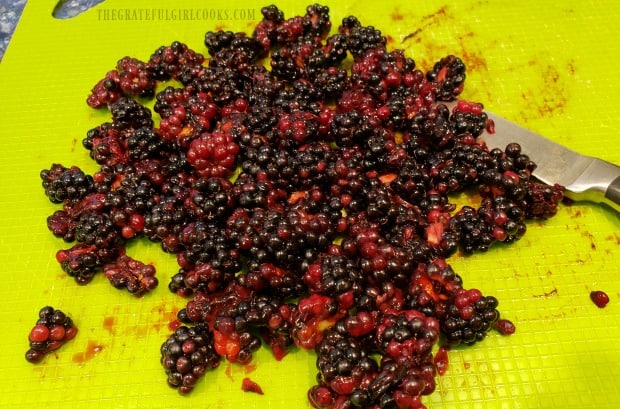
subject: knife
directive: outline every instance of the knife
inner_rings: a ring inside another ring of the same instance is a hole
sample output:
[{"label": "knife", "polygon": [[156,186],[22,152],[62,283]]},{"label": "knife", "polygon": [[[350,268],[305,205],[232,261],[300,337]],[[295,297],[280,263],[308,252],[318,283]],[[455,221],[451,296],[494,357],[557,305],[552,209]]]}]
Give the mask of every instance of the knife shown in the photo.
[{"label": "knife", "polygon": [[494,123],[494,133],[484,131],[477,139],[485,142],[489,149],[498,148],[504,150],[509,143],[515,142],[520,145],[523,153],[528,155],[537,166],[531,175],[545,184],[559,184],[566,188],[565,196],[574,201],[586,201],[603,203],[620,213],[620,167],[616,165],[600,159],[580,154],[525,128],[485,110],[488,116]]}]

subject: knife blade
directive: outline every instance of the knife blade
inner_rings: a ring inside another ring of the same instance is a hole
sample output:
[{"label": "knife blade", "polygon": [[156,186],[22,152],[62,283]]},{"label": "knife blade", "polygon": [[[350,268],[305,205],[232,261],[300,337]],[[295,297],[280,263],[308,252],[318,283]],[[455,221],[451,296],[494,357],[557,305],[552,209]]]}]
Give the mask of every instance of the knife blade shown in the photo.
[{"label": "knife blade", "polygon": [[504,150],[509,143],[515,142],[519,144],[523,153],[528,155],[537,166],[532,175],[537,179],[548,184],[559,184],[566,188],[565,196],[575,201],[586,201],[603,203],[620,213],[620,167],[616,165],[601,159],[580,154],[521,126],[485,110],[488,116],[494,122],[494,133],[485,131],[478,137],[479,141],[484,141],[490,149],[497,148]]}]

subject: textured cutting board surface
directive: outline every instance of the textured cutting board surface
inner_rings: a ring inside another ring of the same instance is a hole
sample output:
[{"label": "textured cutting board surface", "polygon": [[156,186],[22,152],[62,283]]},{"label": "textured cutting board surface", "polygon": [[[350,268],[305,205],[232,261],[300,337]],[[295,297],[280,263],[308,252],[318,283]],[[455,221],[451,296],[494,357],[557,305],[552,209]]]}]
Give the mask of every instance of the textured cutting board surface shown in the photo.
[{"label": "textured cutting board surface", "polygon": [[[191,396],[181,397],[166,385],[158,349],[170,332],[169,324],[186,301],[167,291],[167,282],[178,269],[175,259],[150,242],[133,243],[127,253],[157,267],[161,285],[149,295],[139,299],[111,287],[101,274],[89,286],[80,287],[60,269],[53,256],[66,245],[46,229],[45,218],[58,207],[48,202],[40,185],[39,172],[53,163],[79,166],[90,173],[97,168],[80,144],[87,130],[107,120],[107,114],[90,109],[84,102],[91,87],[126,54],[146,60],[157,47],[178,40],[205,54],[203,39],[206,30],[223,29],[249,32],[260,17],[262,2],[182,1],[173,6],[162,1],[107,1],[74,19],[52,19],[53,1],[30,1],[0,67],[0,253],[3,265],[0,289],[2,336],[0,351],[0,407],[169,408],[307,408],[306,391],[315,382],[314,354],[297,349],[279,363],[263,349],[248,367],[224,363],[202,379]],[[501,314],[517,324],[517,332],[508,338],[493,332],[481,344],[450,350],[448,372],[439,378],[436,392],[423,401],[431,408],[620,408],[620,222],[617,213],[596,204],[562,206],[557,216],[545,222],[529,222],[526,237],[511,246],[493,246],[488,253],[448,260],[468,287],[476,287],[499,298]],[[615,101],[620,89],[620,27],[616,22],[619,6],[615,1],[564,1],[553,5],[535,1],[462,1],[455,5],[431,0],[406,2],[328,1],[334,26],[351,13],[389,36],[392,48],[402,48],[424,69],[448,53],[461,56],[469,70],[463,98],[483,102],[487,108],[581,152],[620,164],[618,108]],[[80,329],[76,338],[36,366],[24,361],[28,335],[40,308],[49,304],[71,315]],[[591,290],[606,290],[611,300],[606,309],[599,309],[588,299]],[[241,380],[247,376],[262,385],[264,396],[241,392]],[[279,2],[287,17],[305,13],[305,3]],[[200,18],[184,19],[185,10],[191,10]]]}]

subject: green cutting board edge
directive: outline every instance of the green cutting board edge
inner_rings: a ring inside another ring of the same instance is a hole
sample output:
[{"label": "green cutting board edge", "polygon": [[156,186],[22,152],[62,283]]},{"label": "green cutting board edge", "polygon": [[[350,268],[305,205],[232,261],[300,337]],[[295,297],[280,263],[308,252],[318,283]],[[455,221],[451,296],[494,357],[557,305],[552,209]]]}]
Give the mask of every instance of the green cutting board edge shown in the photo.
[{"label": "green cutting board edge", "polygon": [[[226,363],[204,377],[191,395],[183,398],[166,385],[158,349],[170,332],[168,325],[186,302],[167,290],[168,281],[178,268],[174,259],[152,244],[140,241],[129,246],[129,255],[155,264],[161,284],[155,292],[139,299],[111,287],[103,275],[81,288],[61,271],[53,255],[66,245],[48,233],[44,219],[57,208],[47,201],[40,185],[39,171],[55,163],[80,166],[91,173],[96,167],[80,144],[87,130],[108,119],[106,114],[86,107],[85,99],[92,86],[125,54],[146,60],[157,47],[178,40],[205,54],[203,40],[206,30],[224,29],[250,32],[266,2],[180,1],[173,6],[162,1],[108,1],[71,20],[56,20],[51,16],[55,1],[30,1],[0,67],[0,250],[2,258],[0,371],[0,407],[61,408],[306,408],[306,391],[315,381],[314,353],[297,349],[279,363],[264,349],[247,368]],[[499,298],[501,314],[517,324],[517,332],[509,338],[492,332],[482,344],[449,351],[449,371],[439,379],[436,392],[423,400],[429,408],[620,408],[620,256],[620,222],[617,214],[597,204],[562,206],[557,216],[545,222],[530,221],[525,238],[510,246],[494,246],[488,253],[449,260],[469,288],[476,287]],[[564,1],[553,5],[535,1],[461,1],[457,5],[434,1],[364,2],[327,1],[335,27],[343,17],[352,14],[388,35],[392,48],[404,48],[424,70],[447,53],[461,56],[469,68],[464,98],[483,102],[486,107],[581,152],[620,164],[618,109],[614,98],[620,90],[618,5],[613,1]],[[49,304],[70,314],[80,329],[76,338],[36,366],[26,362],[27,336],[40,308]],[[127,10],[162,9],[171,16],[179,9],[207,10],[214,18],[198,20],[143,20],[112,19],[113,12],[124,17]],[[589,299],[590,290],[605,290],[612,299],[606,309],[598,309]],[[241,381],[246,375],[261,385],[264,396],[241,392]],[[305,3],[279,2],[288,17],[304,13]]]}]

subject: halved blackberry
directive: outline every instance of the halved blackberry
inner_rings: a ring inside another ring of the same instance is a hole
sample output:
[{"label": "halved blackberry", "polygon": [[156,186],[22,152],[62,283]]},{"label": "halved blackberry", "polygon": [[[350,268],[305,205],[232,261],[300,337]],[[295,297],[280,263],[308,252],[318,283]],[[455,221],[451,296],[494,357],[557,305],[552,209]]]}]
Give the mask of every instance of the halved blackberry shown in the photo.
[{"label": "halved blackberry", "polygon": [[97,272],[106,264],[114,260],[120,255],[124,253],[124,247],[118,246],[107,248],[99,248],[94,244],[87,244],[79,243],[68,249],[59,250],[56,255],[56,260],[60,263],[61,267],[69,276],[73,277],[78,284],[83,285],[89,283]]},{"label": "halved blackberry", "polygon": [[117,66],[119,81],[119,87],[126,95],[133,96],[137,96],[145,98],[150,98],[154,96],[156,84],[155,78],[152,73],[147,67],[146,63],[135,58],[129,57],[124,57],[118,61]]},{"label": "halved blackberry", "polygon": [[126,255],[120,255],[114,262],[103,265],[103,271],[106,277],[115,288],[121,289],[126,288],[132,295],[141,296],[155,289],[159,283],[155,275],[156,271],[154,266],[150,264],[145,264]]},{"label": "halved blackberry", "polygon": [[87,104],[91,107],[96,109],[104,107],[116,101],[124,95],[124,94],[120,86],[120,78],[117,70],[111,70],[100,80],[94,85],[86,100]]},{"label": "halved blackberry", "polygon": [[167,46],[162,46],[155,50],[147,63],[147,68],[153,75],[155,79],[162,81],[172,78],[177,79],[182,67],[189,65],[200,65],[204,60],[204,56],[191,49],[185,44],[178,41],[175,41]]},{"label": "halved blackberry", "polygon": [[293,344],[291,333],[292,326],[291,321],[293,305],[283,302],[281,298],[265,295],[255,295],[248,300],[242,300],[238,303],[223,309],[215,320],[216,338],[215,350],[227,351],[226,358],[233,362],[249,362],[252,357],[252,353],[261,343],[259,336],[271,347],[275,357],[279,360],[283,358]]},{"label": "halved blackberry", "polygon": [[31,330],[28,338],[30,347],[25,356],[27,361],[34,363],[38,363],[49,353],[56,350],[75,337],[78,330],[72,319],[62,311],[49,306],[44,306],[39,312],[39,317],[35,325]]},{"label": "halved blackberry", "polygon": [[61,238],[67,242],[73,242],[75,238],[76,220],[72,217],[64,210],[57,210],[51,215],[47,217],[47,225],[49,230],[57,237]]},{"label": "halved blackberry", "polygon": [[432,70],[428,71],[426,74],[427,79],[437,87],[437,100],[451,101],[457,97],[461,92],[463,88],[463,84],[466,77],[466,70],[465,65],[461,59],[452,55],[450,55],[443,58],[434,65]]},{"label": "halved blackberry", "polygon": [[357,298],[361,295],[363,282],[361,272],[355,260],[346,256],[340,251],[329,250],[329,253],[318,257],[318,259],[309,265],[303,277],[304,282],[311,293],[323,294],[338,300],[340,307],[346,309],[351,308],[355,303]]},{"label": "halved blackberry", "polygon": [[213,335],[206,324],[197,324],[191,327],[183,325],[176,329],[161,346],[161,363],[166,373],[168,385],[177,389],[180,394],[188,394],[194,389],[198,381],[210,370],[220,366],[220,357],[215,351],[213,345]]}]

